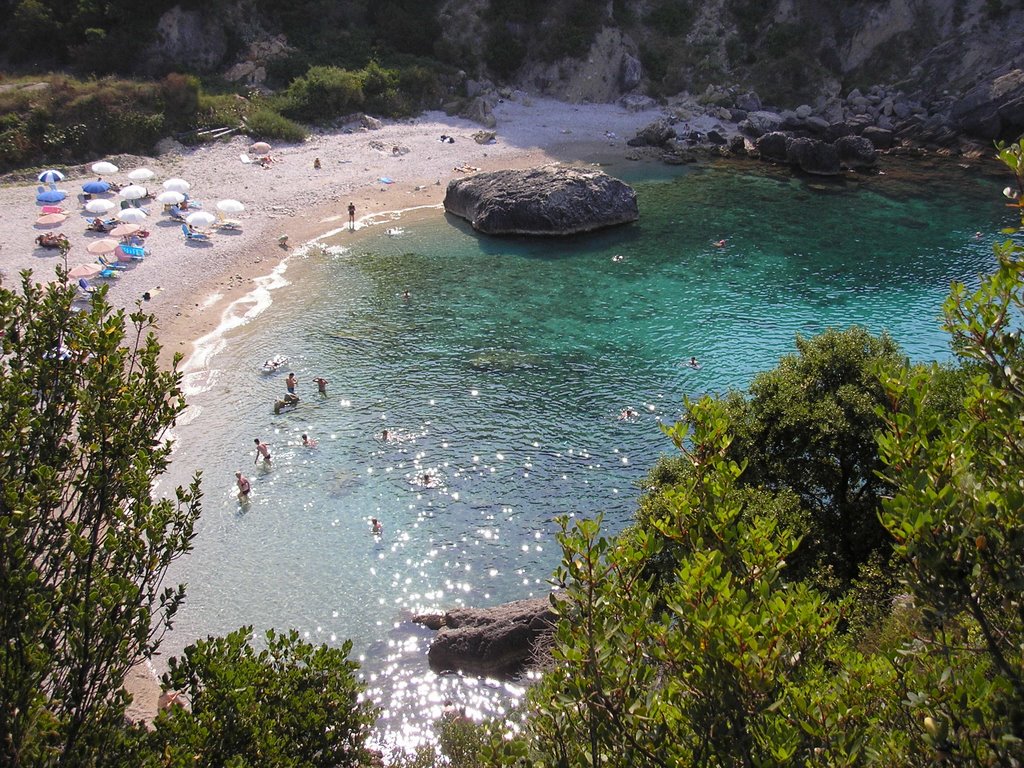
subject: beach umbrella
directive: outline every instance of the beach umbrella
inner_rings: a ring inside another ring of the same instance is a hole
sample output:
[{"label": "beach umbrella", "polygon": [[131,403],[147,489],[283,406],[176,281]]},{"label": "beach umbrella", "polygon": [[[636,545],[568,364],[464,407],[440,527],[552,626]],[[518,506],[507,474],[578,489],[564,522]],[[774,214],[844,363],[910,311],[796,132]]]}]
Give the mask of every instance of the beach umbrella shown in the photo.
[{"label": "beach umbrella", "polygon": [[143,198],[147,196],[148,192],[145,187],[132,184],[120,190],[119,196],[127,200],[135,200]]},{"label": "beach umbrella", "polygon": [[138,168],[128,173],[128,178],[134,181],[144,182],[151,179],[156,175],[153,171],[147,168]]},{"label": "beach umbrella", "polygon": [[[91,242],[86,249],[90,254],[99,255],[111,253],[116,250],[119,244],[117,240],[110,238],[104,238]],[[88,277],[88,275],[72,275],[71,276],[76,277],[83,276]]]},{"label": "beach umbrella", "polygon": [[108,192],[110,188],[110,183],[100,180],[93,180],[82,185],[82,188],[85,193],[92,194],[102,194]]},{"label": "beach umbrella", "polygon": [[250,151],[256,154],[263,155],[267,154],[271,151],[271,147],[268,143],[264,142],[257,142],[250,147]]},{"label": "beach umbrella", "polygon": [[142,229],[138,224],[130,223],[122,223],[110,231],[109,234],[115,237],[125,237],[134,234]]},{"label": "beach umbrella", "polygon": [[239,201],[232,199],[226,199],[216,202],[216,208],[223,213],[232,214],[243,212],[245,210],[245,206]]},{"label": "beach umbrella", "polygon": [[65,199],[67,193],[61,190],[51,189],[38,192],[36,198],[37,202],[48,203],[60,202]]},{"label": "beach umbrella", "polygon": [[104,199],[99,200],[91,200],[85,204],[85,208],[88,212],[96,214],[107,214],[117,206],[113,201]]},{"label": "beach umbrella", "polygon": [[192,186],[187,181],[178,178],[167,179],[163,184],[163,189],[178,192],[183,194],[188,192]]},{"label": "beach umbrella", "polygon": [[[102,266],[97,263],[92,263],[88,264],[80,264],[72,268],[68,273],[68,277],[73,279],[94,277],[102,271]],[[92,244],[88,247],[91,251]]]},{"label": "beach umbrella", "polygon": [[63,173],[55,169],[49,169],[42,172],[38,175],[38,181],[45,183],[52,184],[62,181],[65,177]]},{"label": "beach umbrella", "polygon": [[186,217],[186,222],[190,225],[196,227],[208,227],[212,225],[216,222],[216,216],[206,211],[197,211],[190,214]]},{"label": "beach umbrella", "polygon": [[59,224],[65,221],[67,217],[64,213],[51,213],[49,214],[45,214],[37,218],[36,223],[38,225],[50,225]]},{"label": "beach umbrella", "polygon": [[168,190],[161,193],[155,198],[157,202],[167,205],[177,205],[184,201],[184,195],[183,193],[171,190]]},{"label": "beach umbrella", "polygon": [[148,216],[144,210],[139,208],[127,208],[119,211],[114,216],[122,222],[133,224],[142,224]]},{"label": "beach umbrella", "polygon": [[117,173],[119,169],[117,166],[107,161],[102,161],[95,163],[91,166],[91,170],[95,173],[100,174],[106,174]]}]

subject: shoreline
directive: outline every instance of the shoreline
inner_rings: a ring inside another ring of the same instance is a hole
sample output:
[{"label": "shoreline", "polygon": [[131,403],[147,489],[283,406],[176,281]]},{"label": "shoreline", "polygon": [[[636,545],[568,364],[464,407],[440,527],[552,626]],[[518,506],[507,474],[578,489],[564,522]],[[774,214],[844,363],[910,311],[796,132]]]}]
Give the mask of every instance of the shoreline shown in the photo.
[{"label": "shoreline", "polygon": [[[251,143],[244,136],[194,149],[180,148],[157,157],[118,156],[110,158],[120,169],[107,180],[127,183],[127,172],[145,166],[157,174],[146,185],[155,197],[168,177],[185,178],[191,185],[190,196],[214,212],[217,199],[239,199],[246,207],[240,231],[212,234],[210,244],[198,245],[185,240],[178,225],[160,214],[161,205],[149,200],[147,255],[142,263],[133,263],[115,280],[90,279],[93,285],[110,285],[107,298],[115,310],[130,312],[138,306],[156,317],[162,364],[168,367],[178,353],[185,394],[201,380],[210,359],[226,345],[229,333],[272,305],[272,290],[285,283],[289,258],[327,238],[339,236],[347,227],[347,203],[356,204],[356,242],[374,227],[417,211],[441,208],[449,179],[472,172],[564,162],[589,163],[600,157],[626,160],[626,139],[662,115],[661,109],[634,113],[612,104],[581,105],[525,97],[497,105],[496,143],[478,145],[472,137],[482,128],[466,120],[431,111],[411,121],[389,122],[377,130],[345,130],[313,135],[304,143],[273,148],[274,163],[268,168],[239,161]],[[57,251],[34,247],[33,238],[45,232],[64,232],[72,243],[66,266],[97,261],[85,248],[101,236],[86,232],[82,184],[97,177],[86,166],[57,185],[69,194],[61,204],[67,220],[53,226],[37,226],[36,182],[0,186],[0,202],[10,214],[0,222],[0,277],[7,287],[20,286],[20,271],[31,268],[35,282],[47,282],[61,259]],[[154,667],[146,661],[129,672],[124,685],[134,699],[126,714],[133,721],[152,722],[162,690]],[[441,134],[455,137],[455,144],[438,141]],[[287,235],[289,248],[279,246],[280,236]],[[117,205],[118,196],[106,195]]]}]

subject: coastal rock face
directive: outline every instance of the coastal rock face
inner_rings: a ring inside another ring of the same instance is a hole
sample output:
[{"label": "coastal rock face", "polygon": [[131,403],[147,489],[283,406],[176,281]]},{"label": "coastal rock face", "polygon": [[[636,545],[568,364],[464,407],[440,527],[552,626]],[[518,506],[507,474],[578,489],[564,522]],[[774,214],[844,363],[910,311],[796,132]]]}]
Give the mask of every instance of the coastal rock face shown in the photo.
[{"label": "coastal rock face", "polygon": [[416,616],[413,621],[439,631],[428,651],[428,658],[431,668],[439,672],[456,670],[473,674],[492,675],[514,674],[536,661],[548,644],[556,618],[547,597],[517,601],[491,608],[475,609],[456,609],[440,615]]},{"label": "coastal rock face", "polygon": [[467,219],[476,230],[486,234],[569,235],[634,221],[639,218],[635,191],[626,184],[599,171],[548,165],[541,168],[522,170],[504,170],[476,174],[449,182],[444,201],[445,211]]}]

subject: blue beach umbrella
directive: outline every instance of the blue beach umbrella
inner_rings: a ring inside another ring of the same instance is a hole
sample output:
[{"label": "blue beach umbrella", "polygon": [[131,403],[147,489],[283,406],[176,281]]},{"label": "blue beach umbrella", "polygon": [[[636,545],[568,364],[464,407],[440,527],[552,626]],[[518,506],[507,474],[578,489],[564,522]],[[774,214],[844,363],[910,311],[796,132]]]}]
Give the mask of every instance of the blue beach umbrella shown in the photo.
[{"label": "blue beach umbrella", "polygon": [[60,202],[65,199],[67,193],[63,191],[54,189],[49,189],[51,190],[39,191],[36,198],[37,202],[48,203]]},{"label": "blue beach umbrella", "polygon": [[109,183],[104,181],[97,180],[88,182],[82,185],[82,188],[85,193],[92,194],[101,194],[109,191],[110,187]]},{"label": "blue beach umbrella", "polygon": [[52,184],[56,183],[64,179],[65,177],[63,173],[55,169],[48,169],[40,173],[37,180],[44,183]]}]

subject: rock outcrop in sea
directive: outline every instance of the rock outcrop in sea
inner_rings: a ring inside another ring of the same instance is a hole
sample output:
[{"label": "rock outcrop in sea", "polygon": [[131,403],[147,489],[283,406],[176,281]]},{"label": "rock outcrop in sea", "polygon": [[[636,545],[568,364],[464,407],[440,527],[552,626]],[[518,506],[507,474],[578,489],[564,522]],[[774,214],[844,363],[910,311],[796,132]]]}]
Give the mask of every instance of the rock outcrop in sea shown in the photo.
[{"label": "rock outcrop in sea", "polygon": [[465,218],[476,230],[486,234],[504,235],[513,234],[524,235],[565,236],[636,221],[639,215],[635,191],[629,185],[600,171],[560,166],[546,166],[527,170],[503,170],[475,174],[449,182],[444,201],[446,212]]},{"label": "rock outcrop in sea", "polygon": [[549,650],[556,617],[548,597],[515,601],[490,608],[461,608],[438,614],[415,616],[413,621],[438,631],[428,651],[428,658],[431,668],[439,672],[456,670],[472,674],[489,675],[506,675],[518,673],[526,667],[541,665],[551,656]]}]

